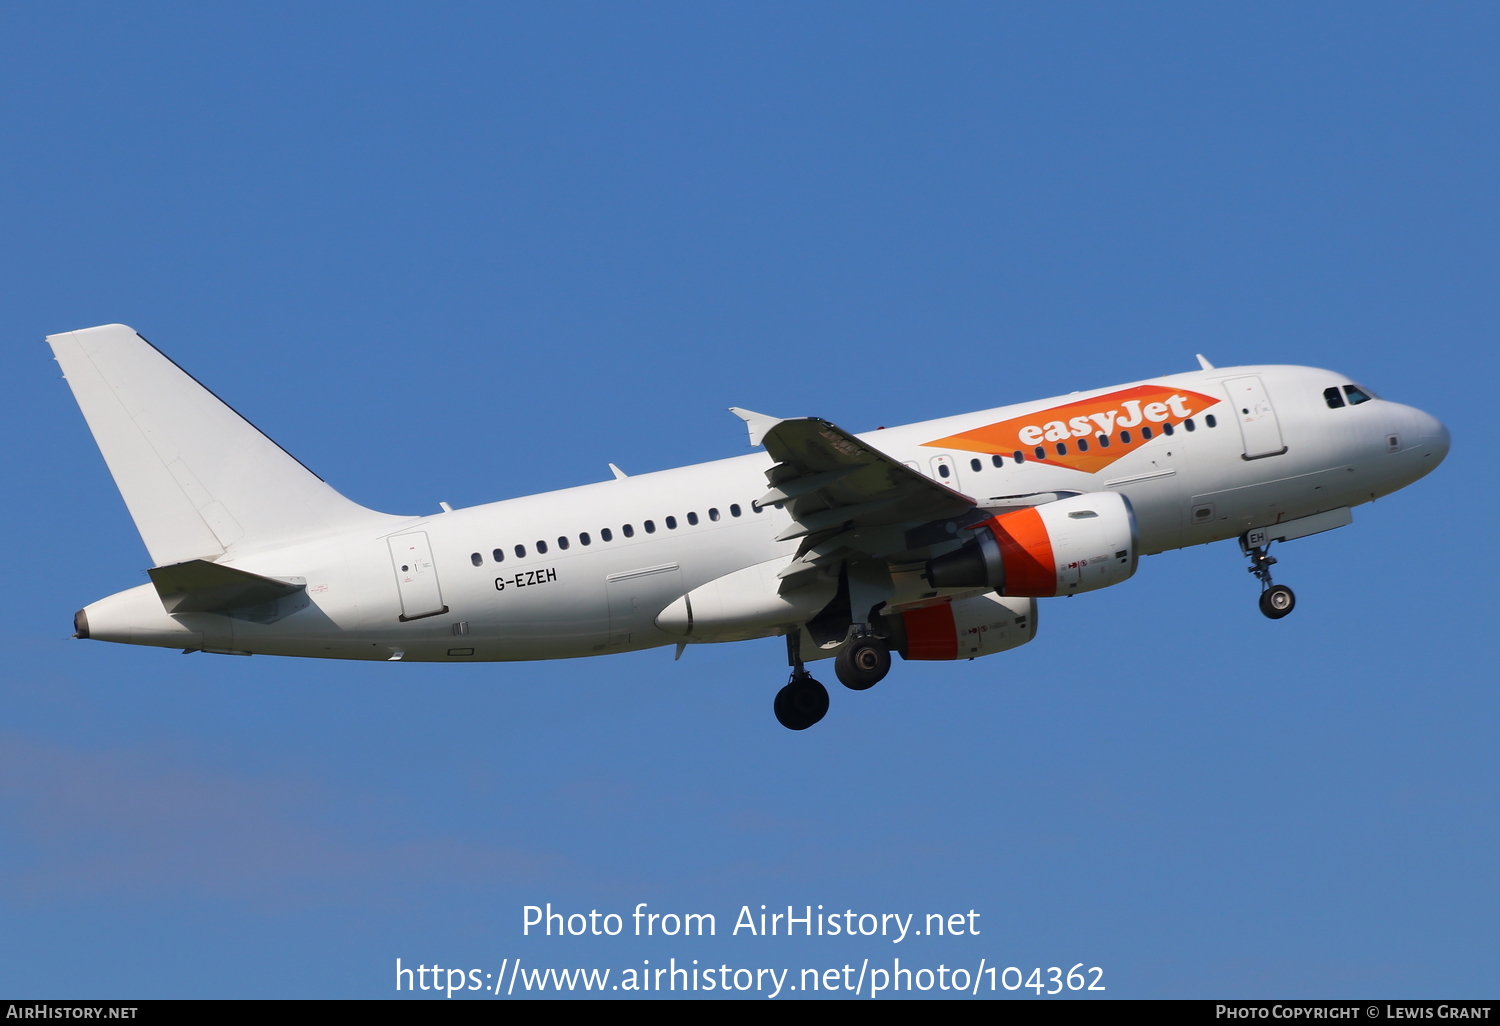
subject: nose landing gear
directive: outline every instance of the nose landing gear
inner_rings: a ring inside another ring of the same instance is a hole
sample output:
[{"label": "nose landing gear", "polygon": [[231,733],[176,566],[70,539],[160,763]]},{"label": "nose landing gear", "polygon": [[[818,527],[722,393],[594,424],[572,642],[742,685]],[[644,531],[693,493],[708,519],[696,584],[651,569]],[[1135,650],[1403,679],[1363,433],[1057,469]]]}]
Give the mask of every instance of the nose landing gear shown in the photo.
[{"label": "nose landing gear", "polygon": [[1262,583],[1262,591],[1259,601],[1260,611],[1269,619],[1279,619],[1285,617],[1295,608],[1296,599],[1293,591],[1287,586],[1273,584],[1270,567],[1279,562],[1268,554],[1270,542],[1252,546],[1243,538],[1240,545],[1252,564],[1247,570]]}]

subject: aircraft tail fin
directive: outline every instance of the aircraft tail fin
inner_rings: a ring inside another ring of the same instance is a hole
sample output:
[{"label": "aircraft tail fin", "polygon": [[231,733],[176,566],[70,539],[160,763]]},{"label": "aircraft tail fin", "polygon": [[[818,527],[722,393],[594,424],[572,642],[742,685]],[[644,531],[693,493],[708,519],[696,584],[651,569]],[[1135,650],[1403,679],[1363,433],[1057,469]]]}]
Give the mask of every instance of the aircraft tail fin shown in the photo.
[{"label": "aircraft tail fin", "polygon": [[152,558],[157,566],[197,559],[211,560],[386,517],[346,499],[129,327],[113,324],[53,335],[47,339]]}]

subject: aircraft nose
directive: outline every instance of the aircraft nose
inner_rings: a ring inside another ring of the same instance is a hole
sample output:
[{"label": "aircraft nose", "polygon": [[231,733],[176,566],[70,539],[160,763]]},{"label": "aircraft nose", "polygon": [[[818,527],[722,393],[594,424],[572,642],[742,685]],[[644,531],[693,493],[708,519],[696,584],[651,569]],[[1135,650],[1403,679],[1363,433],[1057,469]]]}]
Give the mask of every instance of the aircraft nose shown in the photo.
[{"label": "aircraft nose", "polygon": [[1418,440],[1423,456],[1432,460],[1431,466],[1434,467],[1445,459],[1449,451],[1451,441],[1449,432],[1445,425],[1436,418],[1425,412],[1414,408],[1410,408],[1411,428],[1412,435]]}]

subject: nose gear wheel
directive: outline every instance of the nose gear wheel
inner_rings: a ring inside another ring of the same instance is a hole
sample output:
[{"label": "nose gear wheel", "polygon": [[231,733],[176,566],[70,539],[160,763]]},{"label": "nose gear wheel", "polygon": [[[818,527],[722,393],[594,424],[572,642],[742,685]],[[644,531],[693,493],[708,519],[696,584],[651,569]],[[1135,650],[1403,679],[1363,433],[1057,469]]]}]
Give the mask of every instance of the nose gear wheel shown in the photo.
[{"label": "nose gear wheel", "polygon": [[1273,585],[1262,592],[1259,601],[1260,609],[1265,616],[1272,619],[1279,619],[1289,614],[1295,608],[1295,596],[1291,589],[1283,585]]},{"label": "nose gear wheel", "polygon": [[1262,583],[1262,591],[1259,601],[1259,609],[1268,619],[1279,619],[1285,617],[1295,608],[1295,594],[1288,586],[1273,584],[1270,567],[1279,562],[1268,554],[1269,542],[1264,546],[1242,547],[1251,562],[1248,571]]}]

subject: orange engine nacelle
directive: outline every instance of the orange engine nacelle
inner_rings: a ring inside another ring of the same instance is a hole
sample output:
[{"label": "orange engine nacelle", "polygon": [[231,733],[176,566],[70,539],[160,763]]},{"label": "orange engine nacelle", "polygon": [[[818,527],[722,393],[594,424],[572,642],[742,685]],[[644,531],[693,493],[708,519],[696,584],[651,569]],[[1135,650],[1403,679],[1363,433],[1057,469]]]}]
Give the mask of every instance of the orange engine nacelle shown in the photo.
[{"label": "orange engine nacelle", "polygon": [[971,527],[974,537],[957,550],[928,561],[928,583],[937,588],[988,587],[1005,596],[1046,597],[1090,591],[1116,584],[1133,576],[1137,562],[1135,521],[1128,500],[1117,492],[1096,492],[1001,514]]},{"label": "orange engine nacelle", "polygon": [[[900,617],[901,634],[896,638],[898,649],[907,660],[950,660],[974,658],[1014,648],[1031,640],[1036,633],[1036,601],[1030,598],[1006,598],[989,593],[904,611]],[[887,616],[887,624],[894,618]]]}]

